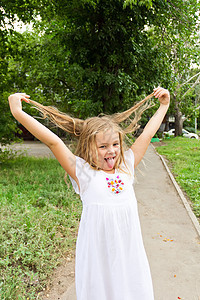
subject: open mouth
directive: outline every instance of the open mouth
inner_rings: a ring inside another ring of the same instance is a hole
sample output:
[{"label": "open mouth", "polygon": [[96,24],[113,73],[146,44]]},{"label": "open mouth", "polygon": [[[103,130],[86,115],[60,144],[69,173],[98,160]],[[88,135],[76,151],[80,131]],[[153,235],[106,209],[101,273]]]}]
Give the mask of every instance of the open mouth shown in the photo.
[{"label": "open mouth", "polygon": [[104,159],[106,162],[109,168],[113,168],[115,163],[115,157],[107,157],[109,158],[104,158]]}]

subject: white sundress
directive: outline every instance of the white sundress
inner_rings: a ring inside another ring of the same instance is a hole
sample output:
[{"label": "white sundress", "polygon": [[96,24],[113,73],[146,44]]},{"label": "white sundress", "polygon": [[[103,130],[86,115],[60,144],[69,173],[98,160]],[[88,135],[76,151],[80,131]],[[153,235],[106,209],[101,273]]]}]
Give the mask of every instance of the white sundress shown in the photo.
[{"label": "white sundress", "polygon": [[127,174],[115,170],[115,174],[109,174],[103,171],[94,171],[86,161],[76,156],[76,175],[79,181],[80,191],[75,181],[71,178],[72,183],[75,190],[80,196],[83,204],[83,209],[79,229],[76,248],[76,257],[75,276],[77,300],[154,300],[152,283],[149,265],[143,243],[138,213],[137,204],[133,187],[134,173],[134,154],[130,148],[125,154],[125,160],[131,172],[131,176]]}]

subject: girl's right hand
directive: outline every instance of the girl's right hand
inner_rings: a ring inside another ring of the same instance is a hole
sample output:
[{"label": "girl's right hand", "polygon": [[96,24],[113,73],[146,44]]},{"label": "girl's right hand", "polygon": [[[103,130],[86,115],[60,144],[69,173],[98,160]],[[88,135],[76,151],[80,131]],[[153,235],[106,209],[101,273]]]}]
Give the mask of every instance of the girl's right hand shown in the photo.
[{"label": "girl's right hand", "polygon": [[160,104],[167,105],[169,105],[170,101],[170,95],[168,90],[163,88],[159,86],[160,87],[155,88],[154,90],[154,94],[155,98],[158,98],[160,102]]},{"label": "girl's right hand", "polygon": [[12,114],[13,114],[18,111],[21,111],[22,109],[22,101],[24,101],[28,103],[29,103],[29,100],[30,96],[25,93],[17,93],[10,95],[8,98],[10,107]]}]

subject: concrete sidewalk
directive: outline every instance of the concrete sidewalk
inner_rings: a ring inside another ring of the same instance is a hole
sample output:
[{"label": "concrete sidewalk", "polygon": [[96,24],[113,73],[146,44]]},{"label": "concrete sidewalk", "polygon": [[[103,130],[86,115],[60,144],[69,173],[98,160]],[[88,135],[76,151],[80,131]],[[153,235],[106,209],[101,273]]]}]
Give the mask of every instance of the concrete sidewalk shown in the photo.
[{"label": "concrete sidewalk", "polygon": [[137,172],[138,183],[135,188],[139,206],[139,210],[144,241],[145,246],[149,260],[152,274],[155,296],[155,300],[173,300],[177,299],[192,300],[200,300],[200,227],[198,221],[195,227],[190,215],[194,215],[189,208],[186,209],[180,196],[177,192],[173,183],[160,158],[151,146],[146,153],[144,161],[146,164],[146,169],[141,163],[140,167],[145,175],[143,176]]},{"label": "concrete sidewalk", "polygon": [[[174,300],[178,299],[191,300],[200,300],[200,227],[188,205],[185,207],[184,203],[176,189],[161,159],[156,153],[153,147],[150,145],[144,159],[145,166],[141,162],[136,173],[136,180],[135,189],[137,198],[144,242],[151,269],[155,295],[155,300]],[[73,283],[64,294],[57,296],[54,300],[75,300],[75,288]]]},{"label": "concrete sidewalk", "polygon": [[29,156],[44,157],[55,158],[55,157],[49,148],[44,144],[39,141],[25,141],[22,143],[15,143],[11,145],[7,146],[2,146],[2,149],[9,148],[16,151],[20,154],[26,155]]}]

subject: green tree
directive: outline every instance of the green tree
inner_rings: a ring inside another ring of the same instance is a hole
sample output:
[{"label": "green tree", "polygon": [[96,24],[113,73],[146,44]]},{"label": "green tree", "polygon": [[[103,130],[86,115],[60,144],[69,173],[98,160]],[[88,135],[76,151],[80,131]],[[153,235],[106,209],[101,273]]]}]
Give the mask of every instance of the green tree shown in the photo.
[{"label": "green tree", "polygon": [[[165,64],[167,73],[170,74],[169,87],[171,91],[171,112],[175,117],[175,135],[182,135],[183,119],[183,115],[187,116],[195,113],[194,104],[194,98],[192,93],[194,89],[190,91],[190,94],[185,94],[188,87],[183,85],[191,76],[191,69],[194,64],[199,64],[199,56],[200,52],[199,41],[199,18],[198,1],[183,1],[177,0],[175,1],[166,1],[166,10],[163,15],[169,14],[170,18],[163,17],[161,28],[158,24],[150,29],[152,31],[153,39],[162,50],[166,58],[165,60],[167,64]],[[157,12],[161,17],[160,11]]]},{"label": "green tree", "polygon": [[[146,7],[147,1],[140,1],[139,5],[134,5],[135,1],[128,1],[132,5],[132,9],[128,4],[125,8],[123,1],[113,0],[108,2],[103,0],[96,3],[88,1],[78,3],[74,1],[63,2],[57,1],[55,6],[50,8],[40,29],[46,32],[40,40],[42,46],[37,48],[38,50],[37,61],[32,58],[28,65],[34,65],[35,72],[39,75],[36,81],[37,83],[39,78],[43,88],[43,92],[53,91],[60,96],[64,97],[67,108],[71,107],[71,109],[81,116],[87,116],[91,112],[95,114],[102,111],[111,112],[118,111],[130,106],[137,93],[140,94],[144,91],[149,92],[158,81],[162,81],[162,74],[159,69],[164,69],[162,59],[159,55],[159,49],[153,46],[153,42],[144,26],[154,21],[153,10]],[[156,63],[152,63],[155,57],[157,57]],[[51,19],[50,24],[45,21]],[[34,56],[37,51],[34,50]],[[46,84],[42,84],[45,80]]]},{"label": "green tree", "polygon": [[20,81],[21,78],[20,73],[19,62],[16,62],[15,67],[13,67],[12,74],[10,72],[10,65],[12,66],[13,57],[19,52],[19,48],[22,41],[20,34],[14,31],[13,22],[17,20],[17,15],[25,22],[31,21],[35,8],[30,8],[27,10],[28,3],[19,1],[1,1],[0,14],[0,141],[1,145],[9,143],[16,139],[15,132],[19,131],[17,124],[14,120],[10,113],[7,99],[10,93],[18,91],[17,81]]},{"label": "green tree", "polygon": [[[3,1],[2,7],[5,11],[5,15],[12,21],[16,14],[24,23],[33,20],[36,28],[34,33],[25,33],[14,40],[11,36],[9,45],[12,49],[12,55],[8,55],[9,69],[7,76],[9,84],[9,91],[26,89],[36,100],[46,98],[45,103],[55,103],[63,110],[73,112],[80,117],[84,117],[102,112],[113,112],[125,109],[143,93],[149,93],[155,85],[161,84],[171,89],[172,94],[181,82],[179,76],[184,80],[188,77],[186,71],[197,52],[190,50],[195,48],[193,44],[194,39],[194,29],[197,29],[197,1],[191,0],[187,1],[177,0],[172,2],[168,0],[143,1],[125,0],[98,1],[86,0],[77,1],[73,0],[50,2],[42,0],[38,1],[12,1]],[[39,13],[41,20],[35,20]]]},{"label": "green tree", "polygon": [[6,30],[5,25],[5,21],[3,15],[3,11],[0,10],[0,142],[1,144],[5,144],[11,141],[14,137],[14,132],[16,127],[10,115],[8,107],[6,98],[7,98],[7,94],[6,92],[9,88],[7,74],[8,70],[8,58],[10,54],[10,52],[9,41],[8,43],[10,33]]}]

